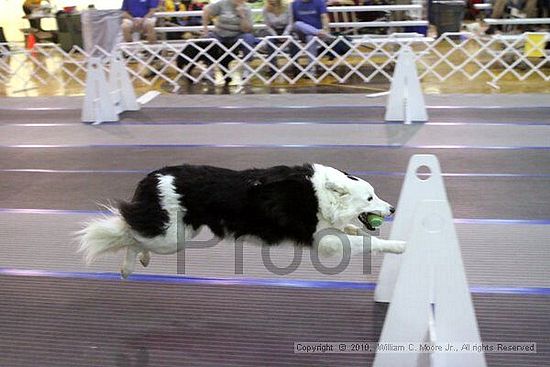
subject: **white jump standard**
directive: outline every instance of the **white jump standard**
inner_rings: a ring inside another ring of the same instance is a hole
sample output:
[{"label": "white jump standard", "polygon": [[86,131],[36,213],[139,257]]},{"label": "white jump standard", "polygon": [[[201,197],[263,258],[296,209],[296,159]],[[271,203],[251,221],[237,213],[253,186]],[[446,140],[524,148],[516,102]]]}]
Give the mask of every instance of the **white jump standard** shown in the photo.
[{"label": "white jump standard", "polygon": [[[389,239],[407,240],[407,250],[400,258],[386,253],[375,292],[375,300],[379,302],[391,302],[387,312],[379,343],[414,343],[418,345],[424,342],[443,344],[469,343],[482,344],[467,282],[450,206],[447,198],[438,160],[434,155],[416,155],[411,158],[400,196],[397,211]],[[460,367],[485,367],[486,363],[483,352],[460,353],[435,351],[429,355],[431,366]],[[377,353],[373,367],[417,367],[421,365],[419,351],[413,351],[409,353]],[[420,167],[428,167],[431,173],[428,178],[418,176],[417,172]]]},{"label": "white jump standard", "polygon": [[387,102],[385,117],[385,121],[403,121],[406,125],[414,121],[421,122],[428,121],[428,117],[420,83],[417,73],[414,53],[408,45],[404,44],[399,52]]},{"label": "white jump standard", "polygon": [[133,86],[131,82],[126,69],[119,55],[113,55],[110,60],[111,67],[108,84],[105,75],[100,58],[90,57],[88,63],[84,101],[82,109],[81,121],[96,124],[107,122],[119,121],[119,114],[125,111],[137,111],[141,109],[137,101]]}]

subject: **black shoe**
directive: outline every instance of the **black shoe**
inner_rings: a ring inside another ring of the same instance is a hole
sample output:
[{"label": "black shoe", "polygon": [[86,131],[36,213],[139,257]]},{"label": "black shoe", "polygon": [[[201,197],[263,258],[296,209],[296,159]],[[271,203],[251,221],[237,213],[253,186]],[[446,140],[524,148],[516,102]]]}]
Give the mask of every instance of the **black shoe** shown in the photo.
[{"label": "black shoe", "polygon": [[272,78],[277,72],[273,67],[269,67],[266,73],[266,75],[269,77],[267,78]]},{"label": "black shoe", "polygon": [[293,79],[299,74],[298,68],[297,67],[293,65],[294,66],[291,66],[286,69],[288,73],[288,76]]},{"label": "black shoe", "polygon": [[492,35],[494,34],[496,30],[495,26],[491,25],[492,26],[489,26],[485,32],[486,35]]}]

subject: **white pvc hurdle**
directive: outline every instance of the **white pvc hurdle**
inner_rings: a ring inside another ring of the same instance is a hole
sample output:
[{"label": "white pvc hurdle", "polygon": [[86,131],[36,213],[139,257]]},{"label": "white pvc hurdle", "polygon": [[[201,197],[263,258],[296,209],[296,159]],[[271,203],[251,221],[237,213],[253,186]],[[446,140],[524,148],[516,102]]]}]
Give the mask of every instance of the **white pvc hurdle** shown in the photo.
[{"label": "white pvc hurdle", "polygon": [[[386,254],[375,292],[375,300],[379,302],[391,302],[387,312],[379,343],[416,343],[431,342],[440,345],[448,343],[475,343],[479,345],[481,341],[474,310],[466,279],[459,246],[449,202],[448,202],[438,160],[434,155],[414,155],[410,160],[389,239],[407,240],[407,250],[401,256]],[[429,355],[429,361],[432,367],[438,366],[455,367],[463,366],[476,367],[486,367],[484,353],[470,352],[443,352],[435,351]],[[415,367],[420,365],[419,350],[405,353],[378,353],[375,358],[373,367]],[[427,167],[430,171],[430,177],[418,177],[418,170],[422,167]]]}]

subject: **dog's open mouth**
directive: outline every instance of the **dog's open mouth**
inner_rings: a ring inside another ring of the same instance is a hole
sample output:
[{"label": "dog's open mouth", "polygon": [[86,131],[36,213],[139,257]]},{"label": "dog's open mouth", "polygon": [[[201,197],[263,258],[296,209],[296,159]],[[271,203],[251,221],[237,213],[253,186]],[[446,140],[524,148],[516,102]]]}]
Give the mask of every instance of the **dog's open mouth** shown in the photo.
[{"label": "dog's open mouth", "polygon": [[376,213],[372,213],[362,212],[358,217],[359,221],[369,230],[371,231],[375,231],[377,229],[371,225],[368,220],[368,215],[370,214],[374,214],[379,215]]}]

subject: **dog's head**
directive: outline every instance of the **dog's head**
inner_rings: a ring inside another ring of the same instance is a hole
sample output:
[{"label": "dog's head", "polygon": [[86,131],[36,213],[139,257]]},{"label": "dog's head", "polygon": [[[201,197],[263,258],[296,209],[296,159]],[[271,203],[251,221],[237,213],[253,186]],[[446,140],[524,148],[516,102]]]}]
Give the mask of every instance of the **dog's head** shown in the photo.
[{"label": "dog's head", "polygon": [[376,194],[373,187],[368,182],[333,168],[316,164],[314,167],[315,172],[312,179],[318,198],[320,210],[320,215],[328,222],[335,225],[346,225],[352,223],[357,219],[363,223],[368,230],[375,230],[367,221],[367,215],[370,213],[384,217],[389,216],[394,213],[395,209],[388,203],[379,198]]}]

